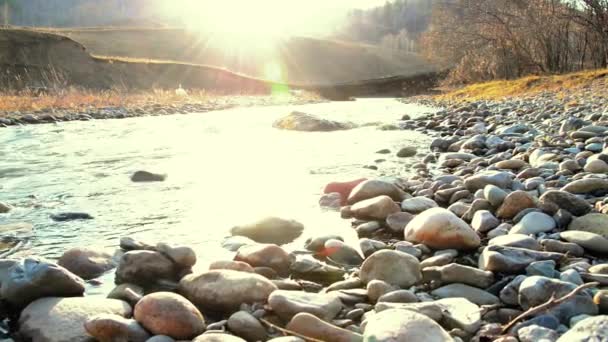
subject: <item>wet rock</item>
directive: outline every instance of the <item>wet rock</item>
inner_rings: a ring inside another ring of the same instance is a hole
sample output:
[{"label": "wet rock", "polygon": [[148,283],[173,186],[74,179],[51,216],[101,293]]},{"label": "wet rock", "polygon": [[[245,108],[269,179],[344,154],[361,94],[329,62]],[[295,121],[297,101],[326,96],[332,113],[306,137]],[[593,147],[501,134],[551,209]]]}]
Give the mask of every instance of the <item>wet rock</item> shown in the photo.
[{"label": "wet rock", "polygon": [[341,194],[336,192],[335,192],[327,194],[323,194],[319,200],[319,205],[321,208],[325,208],[330,209],[339,210],[342,204],[343,204],[343,200]]},{"label": "wet rock", "polygon": [[87,213],[81,212],[67,212],[65,213],[59,213],[50,215],[51,219],[55,221],[62,222],[66,221],[83,220],[90,220],[94,218],[94,217]]},{"label": "wet rock", "polygon": [[420,266],[419,261],[414,257],[408,254],[402,252],[387,250],[382,250],[376,252],[366,259],[363,263],[360,270],[360,278],[365,284],[375,279],[382,280],[390,284],[405,288],[414,285],[421,279]]},{"label": "wet rock", "polygon": [[510,219],[516,216],[520,212],[525,209],[530,208],[535,208],[536,206],[534,199],[531,195],[526,192],[522,191],[515,191],[507,195],[507,196],[497,211],[497,217],[506,219]]},{"label": "wet rock", "polygon": [[366,178],[363,178],[355,180],[346,182],[335,182],[329,183],[325,186],[324,190],[324,194],[336,193],[340,193],[341,203],[343,205],[347,204],[347,199],[354,188],[361,183],[367,180]]},{"label": "wet rock", "polygon": [[205,273],[188,275],[181,279],[179,286],[179,293],[203,310],[207,310],[232,313],[236,311],[242,303],[265,303],[271,293],[278,288],[269,280],[261,276],[256,274],[227,270],[214,270]]},{"label": "wet rock", "polygon": [[591,213],[574,219],[568,226],[568,230],[579,231],[584,231],[593,233],[598,234],[608,239],[608,215],[604,214],[595,213]]},{"label": "wet rock", "polygon": [[474,230],[468,224],[448,210],[441,208],[432,208],[416,216],[406,227],[404,234],[405,240],[415,243],[422,243],[432,248],[439,249],[470,249],[478,247],[480,243],[480,239]]},{"label": "wet rock", "polygon": [[567,231],[560,233],[560,237],[568,242],[575,243],[590,251],[600,253],[608,254],[608,239],[607,239],[600,235],[584,231],[579,231],[574,230],[570,231]]},{"label": "wet rock", "polygon": [[363,262],[363,258],[356,249],[352,247],[347,245],[341,240],[336,240],[332,239],[325,242],[325,245],[323,251],[316,254],[323,256],[327,258],[334,263],[343,266],[359,266]]},{"label": "wet rock", "polygon": [[[525,279],[521,284],[519,288],[519,303],[524,310],[544,303],[550,299],[553,294],[557,299],[572,291],[576,285],[558,280],[540,276],[532,276]],[[563,322],[568,322],[569,318],[581,314],[587,314],[594,315],[598,313],[598,307],[594,304],[591,296],[584,292],[575,296],[574,298],[551,309],[550,312],[557,317]]]},{"label": "wet rock", "polygon": [[341,310],[343,306],[341,301],[334,294],[321,294],[309,293],[298,291],[293,291],[277,290],[272,293],[268,299],[268,304],[275,313],[285,321],[291,320],[293,316],[301,312],[309,313],[327,321],[334,319]]},{"label": "wet rock", "polygon": [[233,236],[225,238],[222,242],[222,247],[232,252],[236,252],[240,247],[250,245],[254,245],[258,243],[246,237],[242,236]]},{"label": "wet rock", "polygon": [[98,341],[103,342],[128,341],[137,342],[144,342],[148,341],[150,337],[149,333],[134,320],[125,318],[119,315],[113,314],[100,314],[89,319],[84,325],[86,332]]},{"label": "wet rock", "polygon": [[156,283],[160,279],[177,281],[177,271],[173,262],[161,253],[153,251],[132,251],[125,253],[121,258],[116,273],[116,284],[127,283],[131,283],[146,287]]},{"label": "wet rock", "polygon": [[603,316],[590,317],[585,319],[578,323],[558,339],[558,342],[579,342],[602,341],[608,334],[608,316],[602,315]]},{"label": "wet rock", "polygon": [[363,337],[359,334],[345,329],[340,328],[328,323],[309,313],[300,313],[295,315],[286,327],[289,330],[305,336],[325,341],[340,342],[361,342]]},{"label": "wet rock", "polygon": [[302,234],[304,227],[301,223],[293,220],[288,220],[276,217],[268,217],[252,223],[234,227],[230,230],[233,236],[244,236],[260,243],[268,243],[280,245],[292,242]]},{"label": "wet rock", "polygon": [[499,298],[485,291],[478,288],[463,284],[457,283],[449,284],[432,291],[431,294],[437,297],[444,298],[465,298],[470,301],[476,304],[481,305],[488,305],[497,304],[500,302]]},{"label": "wet rock", "polygon": [[428,317],[408,310],[390,309],[381,312],[369,318],[365,329],[363,341],[368,342],[412,341],[453,341],[449,334],[438,324]]},{"label": "wet rock", "polygon": [[406,212],[413,214],[417,214],[423,212],[428,209],[438,207],[437,203],[433,200],[429,198],[420,196],[404,200],[401,204],[401,209]]},{"label": "wet rock", "polygon": [[400,212],[400,208],[390,197],[386,196],[377,197],[361,201],[355,204],[351,208],[351,212],[355,218],[364,220],[369,219],[377,219],[382,220],[386,219],[389,215]]},{"label": "wet rock", "polygon": [[268,335],[264,327],[254,316],[249,313],[245,311],[240,311],[231,315],[228,320],[227,325],[231,332],[240,337],[248,341],[265,341],[268,339]]},{"label": "wet rock", "polygon": [[120,248],[125,251],[144,250],[154,250],[154,247],[144,242],[136,240],[130,237],[124,237],[120,239]]},{"label": "wet rock", "polygon": [[131,177],[131,181],[134,182],[162,182],[166,180],[167,176],[166,174],[158,174],[146,171],[136,171]]},{"label": "wet rock", "polygon": [[156,292],[145,296],[136,304],[134,311],[134,317],[142,326],[155,335],[165,335],[178,340],[183,339],[190,339],[204,332],[205,328],[205,322],[203,316],[197,308],[185,298],[177,294],[169,292]]},{"label": "wet rock", "polygon": [[416,155],[417,151],[417,149],[416,148],[412,146],[408,146],[408,147],[401,148],[397,153],[397,157],[402,158],[412,157]]},{"label": "wet rock", "polygon": [[2,214],[10,212],[12,210],[12,206],[9,205],[3,202],[0,202],[0,214]]},{"label": "wet rock", "polygon": [[39,298],[58,296],[65,297],[82,296],[85,289],[83,280],[66,269],[58,265],[40,258],[32,258],[28,257],[17,262],[8,269],[7,277],[4,279],[0,293],[3,298],[15,307],[22,308]]},{"label": "wet rock", "polygon": [[473,267],[461,265],[456,263],[452,263],[447,265],[424,268],[422,271],[424,280],[427,281],[434,280],[438,281],[442,284],[462,283],[480,288],[486,288],[494,283],[494,276],[492,272],[481,270]]},{"label": "wet rock", "polygon": [[511,273],[517,273],[522,271],[532,262],[544,260],[551,260],[558,261],[564,256],[560,253],[542,252],[519,248],[512,247],[508,247],[493,245],[495,246],[489,246],[484,249],[479,259],[479,269],[495,272]]},{"label": "wet rock", "polygon": [[566,191],[551,190],[546,192],[540,197],[539,201],[540,205],[553,204],[560,208],[564,209],[568,211],[573,215],[577,216],[581,216],[586,214],[591,211],[591,205],[584,200]]},{"label": "wet rock", "polygon": [[510,188],[512,181],[513,177],[511,173],[506,172],[496,171],[483,171],[465,179],[464,184],[467,189],[471,192],[474,192],[480,189],[484,189],[488,184],[494,185],[502,189]]},{"label": "wet rock", "polygon": [[90,249],[76,247],[65,252],[60,258],[57,263],[71,272],[86,280],[95,278],[116,266],[115,262],[113,261],[112,256],[104,252],[95,251]]},{"label": "wet rock", "polygon": [[156,247],[157,251],[163,254],[169,258],[178,268],[185,269],[191,268],[197,261],[195,252],[192,248],[185,246],[170,246],[165,243],[158,243]]},{"label": "wet rock", "polygon": [[108,294],[107,298],[111,299],[115,299],[125,301],[133,306],[143,297],[144,293],[144,289],[140,286],[133,284],[125,283],[117,286]]},{"label": "wet rock", "polygon": [[351,129],[355,127],[355,125],[348,123],[343,123],[319,118],[310,114],[294,111],[288,115],[275,121],[272,126],[277,129],[310,132],[326,132]]},{"label": "wet rock", "polygon": [[348,198],[348,203],[352,205],[358,202],[380,196],[389,196],[395,201],[400,202],[405,199],[407,195],[403,191],[393,184],[382,180],[367,180],[357,185],[351,192]]},{"label": "wet rock", "polygon": [[509,234],[517,234],[534,235],[539,233],[548,232],[556,228],[556,222],[552,217],[540,212],[531,212],[524,216],[519,223],[518,223],[510,230]]},{"label": "wet rock", "polygon": [[114,314],[123,317],[128,317],[131,313],[131,307],[125,302],[113,299],[93,298],[64,298],[48,297],[36,300],[27,306],[21,313],[19,319],[19,332],[24,339],[40,342],[81,341],[86,341],[90,338],[85,329],[85,323],[91,319],[101,314]]},{"label": "wet rock", "polygon": [[496,237],[491,239],[488,244],[490,246],[498,246],[513,247],[539,251],[542,249],[540,243],[535,239],[527,235],[521,234],[510,234]]},{"label": "wet rock", "polygon": [[586,178],[584,179],[576,180],[564,186],[561,190],[575,194],[582,194],[589,193],[597,191],[608,191],[608,179],[594,178]]},{"label": "wet rock", "polygon": [[244,246],[239,249],[234,259],[236,261],[242,261],[254,267],[269,267],[276,271],[279,275],[286,275],[288,274],[291,262],[291,258],[287,252],[279,246],[271,244],[257,244],[259,245]]}]

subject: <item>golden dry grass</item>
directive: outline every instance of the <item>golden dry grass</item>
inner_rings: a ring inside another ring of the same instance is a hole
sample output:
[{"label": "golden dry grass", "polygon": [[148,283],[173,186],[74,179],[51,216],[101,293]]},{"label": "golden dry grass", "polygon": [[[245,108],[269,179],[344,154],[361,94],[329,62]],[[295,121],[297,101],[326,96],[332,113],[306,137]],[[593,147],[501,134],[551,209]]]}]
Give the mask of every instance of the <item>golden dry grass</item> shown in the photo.
[{"label": "golden dry grass", "polygon": [[9,114],[19,112],[53,112],[57,110],[78,111],[111,107],[134,108],[149,106],[156,106],[169,107],[173,106],[207,104],[212,106],[217,104],[248,105],[271,103],[287,103],[293,101],[320,101],[321,99],[318,95],[308,92],[300,92],[296,94],[284,94],[280,96],[260,95],[228,95],[201,90],[188,90],[188,96],[178,96],[175,91],[159,90],[132,92],[125,92],[118,90],[99,91],[72,88],[51,93],[36,94],[34,91],[0,92],[0,112]]},{"label": "golden dry grass", "polygon": [[438,96],[439,100],[458,100],[465,101],[488,100],[498,100],[509,97],[533,95],[544,92],[552,92],[558,95],[566,91],[582,89],[591,85],[598,80],[604,80],[608,78],[608,69],[598,69],[561,75],[543,76],[530,76],[514,80],[501,80],[483,83],[474,84],[450,91]]},{"label": "golden dry grass", "polygon": [[147,92],[139,92],[125,93],[118,91],[96,91],[77,89],[70,89],[54,93],[44,94],[36,94],[31,91],[25,91],[9,93],[0,93],[0,111],[9,112],[13,112],[17,111],[21,112],[55,110],[78,110],[109,107],[122,107],[129,108],[152,104],[167,105],[175,105],[189,103],[203,103],[219,96],[202,91],[198,91],[190,92],[188,97],[181,97],[170,91],[158,90]]}]

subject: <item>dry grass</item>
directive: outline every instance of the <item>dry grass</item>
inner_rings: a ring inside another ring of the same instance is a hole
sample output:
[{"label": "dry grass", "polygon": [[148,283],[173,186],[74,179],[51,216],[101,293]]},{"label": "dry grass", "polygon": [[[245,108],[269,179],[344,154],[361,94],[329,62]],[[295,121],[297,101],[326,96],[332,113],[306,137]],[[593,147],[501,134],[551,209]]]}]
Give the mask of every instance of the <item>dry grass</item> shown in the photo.
[{"label": "dry grass", "polygon": [[608,69],[599,69],[562,75],[548,76],[530,76],[514,80],[501,80],[484,83],[472,84],[459,89],[453,90],[437,97],[441,100],[457,100],[472,101],[485,99],[486,100],[498,100],[509,97],[532,95],[544,92],[552,92],[558,95],[567,91],[584,89],[601,80],[606,80],[608,77]]},{"label": "dry grass", "polygon": [[203,91],[190,92],[188,97],[181,97],[170,91],[158,90],[147,92],[141,92],[125,93],[118,91],[95,91],[76,89],[71,89],[50,94],[36,94],[31,91],[25,91],[9,93],[0,93],[0,111],[9,112],[28,112],[62,110],[78,110],[111,107],[119,107],[130,108],[153,104],[157,104],[165,106],[192,103],[204,103],[220,96],[218,95],[213,95]]},{"label": "dry grass", "polygon": [[130,108],[139,108],[147,106],[178,107],[182,105],[220,105],[228,103],[242,106],[269,103],[287,103],[294,100],[313,101],[321,101],[320,97],[314,93],[302,92],[295,94],[284,94],[280,96],[260,95],[229,95],[201,90],[188,90],[188,96],[178,96],[175,91],[159,90],[132,92],[125,92],[118,90],[96,91],[72,88],[58,92],[37,94],[33,91],[6,92],[0,93],[0,113],[11,114],[34,112],[48,112],[63,111],[74,112],[111,107]]}]

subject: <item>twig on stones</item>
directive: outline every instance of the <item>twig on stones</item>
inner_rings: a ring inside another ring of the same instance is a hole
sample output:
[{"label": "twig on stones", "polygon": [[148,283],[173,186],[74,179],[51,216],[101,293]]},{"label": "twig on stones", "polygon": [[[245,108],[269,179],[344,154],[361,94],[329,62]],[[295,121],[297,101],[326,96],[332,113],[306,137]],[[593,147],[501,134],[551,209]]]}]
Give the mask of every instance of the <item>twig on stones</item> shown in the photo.
[{"label": "twig on stones", "polygon": [[324,341],[309,337],[292,331],[284,328],[282,328],[272,323],[265,319],[261,318],[260,317],[260,321],[268,326],[273,328],[284,333],[285,334],[295,336],[311,342],[324,342]]},{"label": "twig on stones", "polygon": [[556,299],[554,293],[548,301],[544,303],[534,307],[529,308],[529,309],[512,320],[502,329],[502,334],[506,334],[514,325],[525,318],[542,312],[560,304],[569,300],[576,295],[581,291],[585,289],[595,287],[599,285],[600,284],[597,282],[583,284],[574,289],[570,292],[562,297]]}]

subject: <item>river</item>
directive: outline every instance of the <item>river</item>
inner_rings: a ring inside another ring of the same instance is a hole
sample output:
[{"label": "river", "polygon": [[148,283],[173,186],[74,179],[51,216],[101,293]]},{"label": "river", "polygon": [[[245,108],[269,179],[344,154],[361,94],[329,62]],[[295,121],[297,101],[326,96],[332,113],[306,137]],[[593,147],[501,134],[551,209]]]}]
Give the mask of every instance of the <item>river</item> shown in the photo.
[{"label": "river", "polygon": [[[26,222],[34,225],[32,231],[4,233],[16,235],[23,243],[12,256],[37,255],[55,259],[69,248],[80,246],[114,251],[121,237],[128,236],[151,243],[185,244],[196,249],[200,268],[214,260],[230,256],[220,245],[231,227],[270,215],[298,220],[305,225],[305,233],[295,244],[300,246],[307,236],[329,233],[336,233],[356,242],[356,234],[337,212],[321,210],[317,204],[323,187],[328,182],[383,175],[407,175],[413,159],[399,159],[394,156],[399,147],[416,145],[426,149],[431,138],[414,131],[381,131],[375,126],[328,133],[308,133],[278,130],[272,127],[273,121],[296,110],[339,121],[349,121],[360,124],[374,122],[395,123],[404,113],[413,117],[433,109],[401,103],[394,99],[360,99],[356,101],[290,106],[250,107],[196,114],[36,125],[0,129],[0,200],[16,207],[9,213],[0,215],[0,224]],[[129,176],[138,169],[168,174],[167,181],[159,183],[131,183]],[[71,211],[86,212],[94,216],[93,220],[55,222],[48,217],[54,213]],[[391,148],[392,154],[382,156],[375,151]],[[378,165],[379,171],[365,169],[364,165]],[[376,164],[375,159],[387,159]]]}]

